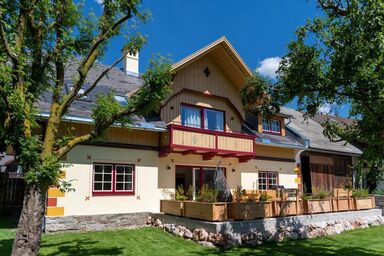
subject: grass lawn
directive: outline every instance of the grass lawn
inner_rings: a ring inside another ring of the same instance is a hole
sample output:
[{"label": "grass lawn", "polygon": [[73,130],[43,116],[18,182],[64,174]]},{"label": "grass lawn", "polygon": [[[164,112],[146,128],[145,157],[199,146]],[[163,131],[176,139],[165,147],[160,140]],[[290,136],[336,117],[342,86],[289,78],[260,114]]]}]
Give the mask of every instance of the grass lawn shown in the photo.
[{"label": "grass lawn", "polygon": [[[45,255],[150,255],[242,255],[282,255],[286,256],[295,255],[348,255],[373,256],[384,255],[384,225],[367,229],[357,230],[330,237],[307,240],[292,241],[279,244],[271,243],[255,248],[237,248],[226,251],[201,247],[193,242],[184,240],[173,236],[162,231],[151,227],[129,230],[110,231],[79,233],[71,233],[47,235],[43,236],[40,254]],[[15,223],[8,220],[0,219],[0,256],[10,255],[12,241],[15,231]]]}]

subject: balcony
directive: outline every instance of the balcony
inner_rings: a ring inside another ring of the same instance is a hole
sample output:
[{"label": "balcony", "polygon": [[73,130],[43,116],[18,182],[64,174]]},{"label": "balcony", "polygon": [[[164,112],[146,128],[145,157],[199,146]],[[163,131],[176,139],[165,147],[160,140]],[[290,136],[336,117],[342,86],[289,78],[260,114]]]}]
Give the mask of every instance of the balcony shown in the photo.
[{"label": "balcony", "polygon": [[216,131],[173,124],[169,124],[168,127],[169,131],[161,136],[161,144],[160,157],[165,156],[172,152],[180,153],[184,155],[193,154],[200,154],[203,156],[203,160],[211,160],[214,156],[229,157],[238,157],[240,162],[245,162],[251,159],[255,154],[255,136],[240,133]]}]

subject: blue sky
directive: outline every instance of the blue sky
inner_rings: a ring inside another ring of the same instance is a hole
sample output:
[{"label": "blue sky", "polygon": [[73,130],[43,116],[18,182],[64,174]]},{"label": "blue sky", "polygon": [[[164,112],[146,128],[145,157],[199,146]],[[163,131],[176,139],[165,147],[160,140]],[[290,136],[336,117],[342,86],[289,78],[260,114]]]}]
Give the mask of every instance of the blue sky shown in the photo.
[{"label": "blue sky", "polygon": [[[269,76],[273,75],[273,71],[277,67],[279,59],[286,53],[286,44],[293,39],[296,28],[304,24],[307,19],[321,15],[320,10],[316,8],[316,0],[240,0],[236,1],[222,0],[143,0],[142,9],[152,12],[152,17],[147,23],[140,26],[139,31],[148,37],[148,43],[140,53],[140,71],[144,72],[147,67],[152,54],[157,53],[168,56],[176,62],[181,59],[222,36],[226,36],[249,67],[253,70],[259,68],[260,73]],[[115,39],[111,44],[105,58],[99,61],[109,64],[119,57],[122,43],[122,39]],[[102,0],[88,0],[96,11],[102,8],[97,2]],[[345,115],[343,108],[339,114]],[[324,110],[329,109],[326,105]]]}]

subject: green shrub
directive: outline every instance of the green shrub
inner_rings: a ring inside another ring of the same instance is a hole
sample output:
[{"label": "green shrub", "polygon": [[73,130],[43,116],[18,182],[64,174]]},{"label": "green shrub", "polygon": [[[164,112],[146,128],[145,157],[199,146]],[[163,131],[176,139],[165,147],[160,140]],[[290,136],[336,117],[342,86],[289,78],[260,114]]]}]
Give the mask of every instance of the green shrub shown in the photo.
[{"label": "green shrub", "polygon": [[183,201],[187,200],[187,196],[185,194],[184,190],[183,185],[179,185],[176,190],[175,193],[175,200]]},{"label": "green shrub", "polygon": [[236,187],[235,194],[235,198],[236,202],[240,202],[243,201],[243,200],[246,195],[246,190],[244,189],[239,185]]},{"label": "green shrub", "polygon": [[331,195],[332,194],[328,191],[322,188],[319,188],[316,187],[312,188],[312,193],[311,198],[314,199],[325,199],[330,197]]},{"label": "green shrub", "polygon": [[384,195],[384,189],[382,189],[376,188],[372,193],[372,194],[379,195]]},{"label": "green shrub", "polygon": [[263,202],[270,200],[272,197],[267,194],[267,192],[263,191],[265,192],[261,192],[259,199],[262,203]]},{"label": "green shrub", "polygon": [[198,196],[196,200],[200,202],[208,202],[210,203],[217,202],[217,199],[218,193],[215,189],[211,189],[207,186],[209,185],[204,184],[200,191]]},{"label": "green shrub", "polygon": [[354,189],[352,192],[352,196],[355,197],[365,197],[370,195],[368,194],[370,194],[368,189]]}]

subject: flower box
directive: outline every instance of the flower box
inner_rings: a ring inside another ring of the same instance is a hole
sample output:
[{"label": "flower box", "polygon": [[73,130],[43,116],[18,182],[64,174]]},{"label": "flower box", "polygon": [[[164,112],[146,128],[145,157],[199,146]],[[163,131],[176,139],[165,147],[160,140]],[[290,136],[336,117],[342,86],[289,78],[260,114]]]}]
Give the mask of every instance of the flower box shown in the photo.
[{"label": "flower box", "polygon": [[337,212],[338,211],[347,211],[354,210],[354,206],[353,201],[351,198],[335,198],[333,199],[332,200],[332,205],[333,211]]},{"label": "flower box", "polygon": [[234,202],[232,203],[228,203],[227,206],[228,218],[230,219],[241,220],[245,220],[261,218],[266,218],[271,217],[273,216],[272,212],[272,202]]},{"label": "flower box", "polygon": [[359,210],[370,209],[375,208],[375,201],[374,197],[361,197],[359,198],[353,198],[354,206],[355,210]]},{"label": "flower box", "polygon": [[179,216],[183,216],[184,214],[184,201],[170,200],[160,200],[160,212],[166,213],[167,214]]},{"label": "flower box", "polygon": [[223,221],[227,219],[227,203],[223,203],[219,202],[215,203],[200,202],[190,201],[185,201],[184,204],[184,216],[187,217],[205,220],[210,221]]},{"label": "flower box", "polygon": [[332,200],[330,199],[308,199],[310,200],[305,200],[303,201],[304,211],[307,214],[319,213],[332,212]]},{"label": "flower box", "polygon": [[273,212],[275,217],[284,216],[298,215],[302,215],[304,212],[304,210],[303,201],[278,201],[273,203]]}]

